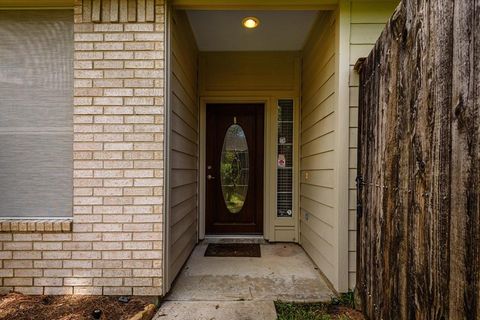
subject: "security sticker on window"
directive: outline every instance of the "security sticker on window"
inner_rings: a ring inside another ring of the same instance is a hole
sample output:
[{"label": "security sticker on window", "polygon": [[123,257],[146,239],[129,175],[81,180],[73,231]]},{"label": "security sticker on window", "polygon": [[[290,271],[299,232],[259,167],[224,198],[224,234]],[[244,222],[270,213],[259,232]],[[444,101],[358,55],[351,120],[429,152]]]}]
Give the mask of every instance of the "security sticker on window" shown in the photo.
[{"label": "security sticker on window", "polygon": [[278,157],[277,164],[278,162],[278,167],[281,168],[285,168],[286,166],[286,159],[284,154],[279,154]]}]

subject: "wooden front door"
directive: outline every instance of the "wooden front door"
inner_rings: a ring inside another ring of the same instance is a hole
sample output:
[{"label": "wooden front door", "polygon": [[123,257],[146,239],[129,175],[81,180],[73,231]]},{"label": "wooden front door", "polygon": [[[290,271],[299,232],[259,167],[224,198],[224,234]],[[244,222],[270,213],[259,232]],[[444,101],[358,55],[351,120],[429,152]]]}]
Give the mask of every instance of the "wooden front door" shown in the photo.
[{"label": "wooden front door", "polygon": [[264,104],[208,104],[206,110],[206,205],[206,234],[263,234],[263,183],[264,133]]}]

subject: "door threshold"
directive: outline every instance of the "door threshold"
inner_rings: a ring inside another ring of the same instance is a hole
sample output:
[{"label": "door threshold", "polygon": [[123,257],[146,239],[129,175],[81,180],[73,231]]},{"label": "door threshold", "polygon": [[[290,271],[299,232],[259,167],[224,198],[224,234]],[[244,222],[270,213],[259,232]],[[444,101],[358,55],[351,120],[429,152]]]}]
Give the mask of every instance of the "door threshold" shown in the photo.
[{"label": "door threshold", "polygon": [[263,236],[264,235],[206,235],[202,242],[207,244],[210,243],[255,243],[262,244],[267,243]]}]

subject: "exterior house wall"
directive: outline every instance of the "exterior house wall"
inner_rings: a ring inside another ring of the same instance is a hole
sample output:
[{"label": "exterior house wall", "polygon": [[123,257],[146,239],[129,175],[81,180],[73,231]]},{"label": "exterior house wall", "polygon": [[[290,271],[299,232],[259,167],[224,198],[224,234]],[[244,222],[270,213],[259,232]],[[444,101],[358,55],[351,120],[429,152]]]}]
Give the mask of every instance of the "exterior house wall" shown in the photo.
[{"label": "exterior house wall", "polygon": [[354,289],[356,282],[356,231],[357,227],[356,220],[356,184],[355,180],[357,175],[357,138],[358,116],[358,93],[359,77],[357,72],[353,69],[358,58],[365,57],[369,54],[384,28],[386,23],[393,13],[399,1],[368,1],[362,2],[352,1],[351,5],[350,42],[350,60],[349,65],[350,71],[349,88],[349,194],[348,248],[349,254],[348,260],[349,284],[349,288]]},{"label": "exterior house wall", "polygon": [[[2,291],[14,290],[32,294],[119,294],[160,295],[164,293],[162,269],[165,244],[163,240],[164,188],[164,90],[165,14],[163,0],[129,1],[75,1],[74,45],[74,168],[73,177],[74,192],[72,227],[45,224],[31,232],[16,225],[15,231],[0,233],[2,267],[0,271]],[[311,39],[304,52],[301,152],[301,243],[334,285],[345,281],[341,253],[348,251],[348,287],[353,288],[355,281],[356,220],[355,211],[356,141],[358,82],[353,66],[358,57],[367,55],[395,6],[397,1],[343,1],[348,9],[336,14],[326,15],[322,21],[327,28],[317,33],[318,38]],[[233,77],[211,77],[219,83],[200,78],[200,91],[203,101],[226,101],[229,96],[242,101],[265,101],[270,111],[266,119],[266,132],[275,132],[277,98],[297,98],[299,90],[298,52],[291,61],[291,78],[275,77],[260,89],[251,86],[243,88],[230,81]],[[336,164],[339,154],[342,104],[349,109],[348,166],[348,249],[343,250],[342,239],[347,228],[338,217],[341,213],[340,166]],[[172,232],[170,240],[185,238],[182,260],[196,233],[193,200],[196,181],[186,177],[176,181],[176,173],[172,172],[171,186],[190,189],[191,211],[178,219],[178,232]],[[274,217],[275,199],[265,200],[266,237],[272,240],[298,240],[297,217],[286,222]],[[275,186],[276,159],[267,155],[266,194]],[[273,155],[276,136],[266,137],[266,145]],[[348,34],[348,50],[339,45],[339,38]],[[344,103],[342,84],[349,86],[348,103]],[[350,81],[344,81],[338,70],[350,72]],[[339,23],[339,15],[348,23],[348,33]],[[341,63],[340,56],[348,55],[349,63]],[[193,127],[195,115],[193,111],[188,124]],[[189,149],[194,159],[194,146],[190,145]],[[310,66],[318,69],[318,74],[310,70]],[[195,129],[190,130],[192,143]],[[177,252],[172,241],[171,252]],[[205,55],[213,58],[216,52]]]},{"label": "exterior house wall", "polygon": [[308,40],[303,52],[302,85],[301,161],[301,217],[301,244],[338,291],[344,291],[355,288],[356,256],[356,154],[357,136],[358,76],[353,68],[358,58],[367,56],[399,1],[355,1],[341,0],[336,11],[320,19]]},{"label": "exterior house wall", "polygon": [[199,110],[197,88],[198,58],[198,52],[193,34],[186,15],[184,11],[172,10],[171,29],[170,80],[169,141],[170,156],[169,171],[169,207],[170,211],[168,219],[169,236],[168,251],[168,286],[173,281],[193,249],[198,240],[198,198],[199,186],[198,182],[199,150]]},{"label": "exterior house wall", "polygon": [[76,0],[74,10],[74,66],[73,168],[73,222],[71,231],[60,226],[46,222],[34,224],[12,224],[10,229],[18,231],[0,233],[1,247],[1,291],[14,290],[30,294],[81,294],[162,295],[162,250],[164,164],[163,160],[164,118],[164,40],[165,20],[163,0],[127,1],[132,5],[127,8],[126,1],[97,1],[93,2]]},{"label": "exterior house wall", "polygon": [[338,229],[335,217],[337,213],[334,194],[336,192],[335,175],[336,168],[335,161],[336,126],[335,119],[336,115],[335,98],[335,16],[333,12],[328,12],[320,16],[308,40],[303,52],[302,67],[302,104],[301,108],[300,161],[301,178],[300,197],[300,239],[303,247],[330,281],[334,282],[336,277],[336,234]]}]

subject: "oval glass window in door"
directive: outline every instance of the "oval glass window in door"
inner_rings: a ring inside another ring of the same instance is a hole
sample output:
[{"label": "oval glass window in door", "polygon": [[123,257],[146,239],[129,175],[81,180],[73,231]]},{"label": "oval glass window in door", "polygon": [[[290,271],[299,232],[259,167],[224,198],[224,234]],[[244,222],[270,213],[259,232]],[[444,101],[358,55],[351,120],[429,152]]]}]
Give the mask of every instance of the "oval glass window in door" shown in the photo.
[{"label": "oval glass window in door", "polygon": [[232,124],[227,130],[224,140],[221,157],[220,168],[221,187],[225,203],[228,210],[232,213],[239,213],[243,207],[246,197],[248,189],[249,171],[249,155],[247,142],[244,130],[237,124]]}]

